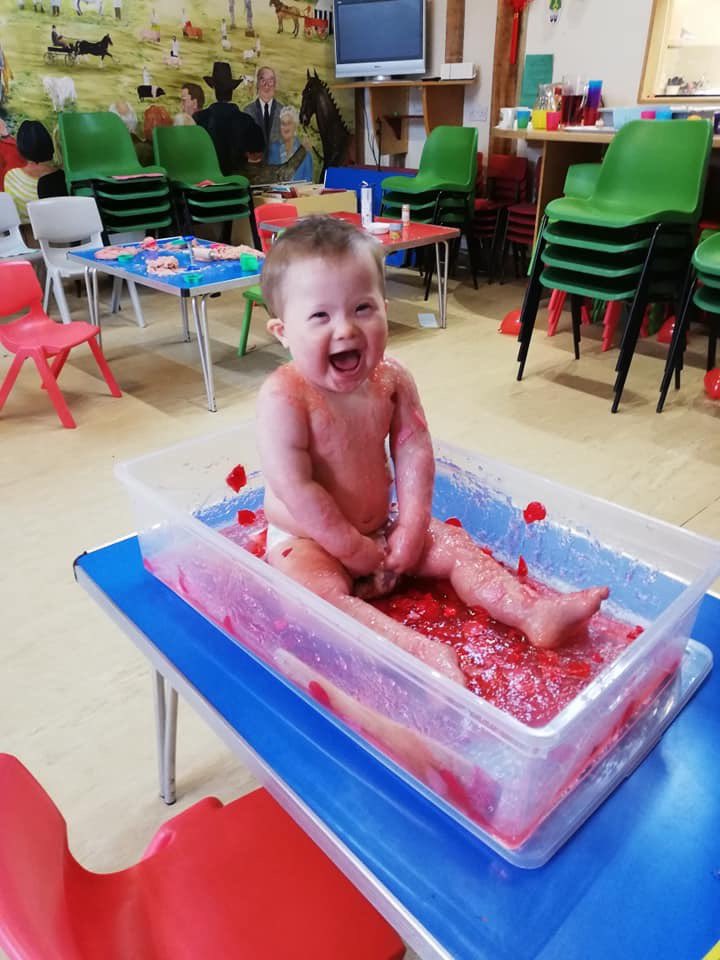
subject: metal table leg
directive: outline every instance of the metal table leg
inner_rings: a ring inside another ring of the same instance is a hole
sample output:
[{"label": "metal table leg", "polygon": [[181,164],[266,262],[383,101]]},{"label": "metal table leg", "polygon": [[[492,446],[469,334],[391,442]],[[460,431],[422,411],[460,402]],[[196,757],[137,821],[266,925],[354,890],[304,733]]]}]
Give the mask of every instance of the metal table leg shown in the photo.
[{"label": "metal table leg", "polygon": [[207,326],[207,312],[206,303],[207,295],[191,298],[193,317],[196,329],[200,357],[206,389],[209,412],[216,412],[217,408],[215,400],[214,385],[212,369],[212,363]]},{"label": "metal table leg", "polygon": [[176,765],[177,717],[178,693],[158,671],[154,671],[154,695],[156,719],[157,748],[160,795],[166,804],[173,804],[176,799],[175,777]]},{"label": "metal table leg", "polygon": [[[435,246],[437,279],[440,328],[446,328],[447,324],[447,297],[449,262],[449,245],[448,241],[439,241]],[[444,263],[441,263],[440,250],[441,244],[444,248]]]},{"label": "metal table leg", "polygon": [[191,340],[189,327],[188,306],[187,298],[181,295],[180,300],[181,311],[183,330],[183,338],[184,342],[190,342]]}]

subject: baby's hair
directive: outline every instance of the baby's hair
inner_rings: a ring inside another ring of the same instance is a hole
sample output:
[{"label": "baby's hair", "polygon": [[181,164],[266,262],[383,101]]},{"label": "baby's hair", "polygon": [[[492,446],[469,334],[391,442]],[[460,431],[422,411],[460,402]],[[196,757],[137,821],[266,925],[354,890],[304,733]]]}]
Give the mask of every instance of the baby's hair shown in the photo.
[{"label": "baby's hair", "polygon": [[378,279],[383,296],[385,292],[384,257],[381,244],[349,222],[326,216],[311,216],[305,218],[282,233],[272,246],[268,254],[263,268],[261,281],[263,297],[274,316],[280,316],[282,312],[283,289],[286,272],[291,265],[299,260],[315,257],[323,257],[333,261],[346,256],[356,258],[364,252],[368,253],[377,268]]}]

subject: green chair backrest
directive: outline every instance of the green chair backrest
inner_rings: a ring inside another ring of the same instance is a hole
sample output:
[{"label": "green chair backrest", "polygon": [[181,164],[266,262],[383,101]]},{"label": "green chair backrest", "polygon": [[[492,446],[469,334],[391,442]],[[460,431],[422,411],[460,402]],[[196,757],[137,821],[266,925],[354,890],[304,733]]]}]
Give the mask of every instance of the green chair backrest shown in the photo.
[{"label": "green chair backrest", "polygon": [[153,131],[153,142],[155,162],[166,169],[169,178],[173,181],[195,184],[204,180],[221,181],[225,178],[220,169],[214,144],[207,130],[200,126],[176,126],[171,127],[156,127]]},{"label": "green chair backrest", "polygon": [[111,176],[117,174],[142,173],[144,169],[139,163],[130,134],[120,117],[108,111],[83,113],[59,113],[58,122],[64,166],[68,185],[79,179],[88,179],[88,171],[97,176]]},{"label": "green chair backrest", "polygon": [[424,177],[428,176],[443,181],[456,183],[469,191],[474,190],[477,173],[477,155],[478,133],[475,127],[451,126],[440,125],[432,129],[424,143],[419,166],[419,172]]},{"label": "green chair backrest", "polygon": [[569,166],[567,172],[564,184],[563,195],[569,197],[587,199],[593,195],[599,178],[601,167],[601,163],[580,163]]},{"label": "green chair backrest", "polygon": [[672,120],[638,120],[624,125],[610,143],[592,200],[621,210],[625,204],[632,210],[641,207],[691,220],[696,219],[700,212],[712,141],[712,128],[708,121]]}]

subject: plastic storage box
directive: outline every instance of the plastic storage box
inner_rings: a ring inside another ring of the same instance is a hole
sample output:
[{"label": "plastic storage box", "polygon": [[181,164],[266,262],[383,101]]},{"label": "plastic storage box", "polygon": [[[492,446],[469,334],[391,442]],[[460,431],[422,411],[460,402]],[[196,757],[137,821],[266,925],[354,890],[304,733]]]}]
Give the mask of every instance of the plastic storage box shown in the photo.
[{"label": "plastic storage box", "polygon": [[[219,531],[237,529],[237,510],[262,507],[263,485],[254,444],[254,424],[248,423],[230,431],[195,440],[119,465],[116,472],[131,494],[137,513],[141,549],[146,567],[206,616],[358,734],[369,749],[509,861],[523,867],[541,866],[639,761],[710,668],[710,651],[688,638],[703,594],[720,572],[720,544],[470,452],[436,443],[435,517],[458,516],[467,531],[509,563],[522,554],[538,578],[565,591],[603,583],[611,588],[610,613],[646,629],[547,725],[531,728],[451,681],[295,583]],[[538,499],[547,507],[547,520],[529,525],[522,518],[523,506]],[[238,462],[246,468],[248,484],[235,495],[224,480]]]}]

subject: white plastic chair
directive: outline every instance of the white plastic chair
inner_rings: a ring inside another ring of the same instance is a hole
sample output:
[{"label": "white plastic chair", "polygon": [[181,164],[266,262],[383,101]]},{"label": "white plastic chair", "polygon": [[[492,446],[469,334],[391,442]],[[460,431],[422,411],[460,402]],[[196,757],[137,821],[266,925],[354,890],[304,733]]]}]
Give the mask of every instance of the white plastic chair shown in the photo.
[{"label": "white plastic chair", "polygon": [[16,260],[36,260],[42,258],[41,250],[28,247],[23,240],[20,230],[20,219],[13,199],[8,193],[0,192],[0,262],[10,262]]},{"label": "white plastic chair", "polygon": [[[71,318],[63,286],[63,279],[85,276],[85,267],[67,260],[67,253],[103,245],[102,235],[103,225],[94,199],[90,197],[55,197],[30,202],[27,206],[30,222],[35,236],[39,242],[47,271],[43,308],[47,311],[51,287],[64,324],[69,323]],[[128,288],[138,325],[144,328],[145,324],[135,283],[128,281]],[[121,286],[122,280],[117,278],[114,285],[114,293]],[[92,292],[87,288],[88,304],[92,305]],[[91,322],[97,322],[91,315]]]}]

